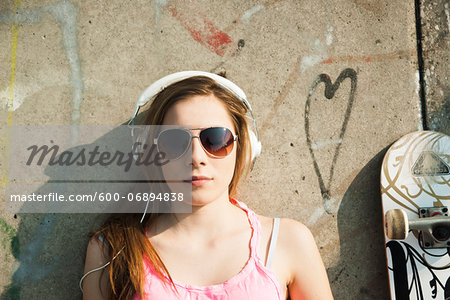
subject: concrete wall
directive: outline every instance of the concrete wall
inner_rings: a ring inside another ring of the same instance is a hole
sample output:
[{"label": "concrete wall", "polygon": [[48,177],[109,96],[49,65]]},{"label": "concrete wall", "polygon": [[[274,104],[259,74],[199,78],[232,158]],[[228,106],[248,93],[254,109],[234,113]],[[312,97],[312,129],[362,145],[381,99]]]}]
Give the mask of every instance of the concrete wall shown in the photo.
[{"label": "concrete wall", "polygon": [[[174,1],[160,0],[152,1],[10,0],[0,2],[0,90],[2,119],[0,125],[3,134],[11,124],[45,125],[50,124],[121,124],[130,118],[137,96],[153,81],[175,71],[194,69],[216,72],[223,71],[246,92],[254,110],[263,151],[247,181],[240,189],[240,198],[260,214],[293,218],[307,224],[314,234],[324,260],[336,299],[387,299],[388,293],[379,184],[379,175],[382,158],[389,145],[406,133],[422,129],[422,109],[417,59],[414,1],[379,1],[357,0],[321,1]],[[4,299],[81,299],[78,282],[82,274],[88,232],[99,224],[103,216],[88,214],[12,214],[0,209],[0,291]],[[448,84],[443,89],[445,97],[437,98],[433,117],[437,124],[448,118],[448,94]],[[2,134],[0,163],[4,180],[5,175],[7,135]],[[0,199],[4,199],[6,181],[2,180]],[[432,128],[449,133],[449,127],[436,126]],[[443,32],[448,39],[448,29],[444,21]]]}]

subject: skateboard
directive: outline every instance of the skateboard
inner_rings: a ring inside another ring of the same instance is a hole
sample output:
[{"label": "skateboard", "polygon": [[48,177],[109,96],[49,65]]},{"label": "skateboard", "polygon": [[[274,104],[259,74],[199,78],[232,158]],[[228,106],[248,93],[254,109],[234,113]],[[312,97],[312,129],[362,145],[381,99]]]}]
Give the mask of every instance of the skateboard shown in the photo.
[{"label": "skateboard", "polygon": [[450,299],[450,219],[449,215],[450,201],[450,137],[441,133],[430,131],[418,131],[403,136],[388,149],[383,160],[381,171],[381,190],[386,252],[391,299],[440,299],[444,300]]}]

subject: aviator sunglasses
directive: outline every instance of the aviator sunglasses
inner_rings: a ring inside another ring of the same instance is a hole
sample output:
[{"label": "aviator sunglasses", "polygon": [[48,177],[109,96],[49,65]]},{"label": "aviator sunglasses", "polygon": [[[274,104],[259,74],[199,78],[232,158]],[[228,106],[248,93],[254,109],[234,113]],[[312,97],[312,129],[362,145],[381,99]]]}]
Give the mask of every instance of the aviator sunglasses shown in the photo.
[{"label": "aviator sunglasses", "polygon": [[[177,159],[184,155],[191,145],[192,138],[199,138],[202,148],[211,156],[215,158],[223,158],[229,155],[233,149],[234,143],[237,139],[229,129],[225,127],[210,127],[208,128],[178,129],[167,129],[159,133],[158,137],[154,139],[154,144],[156,144],[158,151],[166,154],[166,158],[171,159]],[[199,135],[194,136],[191,132],[193,130],[201,130]]]}]

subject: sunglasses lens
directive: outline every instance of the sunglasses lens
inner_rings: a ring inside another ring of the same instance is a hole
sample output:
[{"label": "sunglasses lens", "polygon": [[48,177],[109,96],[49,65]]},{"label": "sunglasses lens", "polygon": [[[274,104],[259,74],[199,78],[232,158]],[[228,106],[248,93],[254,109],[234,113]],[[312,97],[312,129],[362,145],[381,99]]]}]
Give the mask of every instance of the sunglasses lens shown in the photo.
[{"label": "sunglasses lens", "polygon": [[200,139],[202,144],[206,151],[215,156],[220,157],[224,157],[228,155],[232,151],[233,147],[234,138],[232,133],[229,129],[222,127],[211,127],[213,128],[208,128],[200,132]]},{"label": "sunglasses lens", "polygon": [[188,149],[191,137],[191,135],[186,131],[178,129],[170,129],[162,132],[161,133],[158,138],[158,148],[159,152],[165,153],[167,159],[175,159],[181,157],[185,152]]}]

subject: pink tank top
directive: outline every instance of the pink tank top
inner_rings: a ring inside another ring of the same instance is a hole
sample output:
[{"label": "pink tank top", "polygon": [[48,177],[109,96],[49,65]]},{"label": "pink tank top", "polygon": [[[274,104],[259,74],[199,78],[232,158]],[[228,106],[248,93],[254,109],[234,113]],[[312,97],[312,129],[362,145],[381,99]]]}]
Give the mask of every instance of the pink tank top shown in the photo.
[{"label": "pink tank top", "polygon": [[[154,299],[161,300],[173,300],[177,299],[204,300],[208,299],[221,300],[247,300],[251,299],[266,300],[282,300],[282,293],[280,285],[273,271],[265,266],[258,255],[257,249],[260,242],[261,230],[261,225],[256,214],[243,203],[230,197],[230,202],[238,206],[246,212],[252,230],[252,234],[250,242],[250,257],[242,270],[236,275],[222,283],[208,286],[195,286],[181,283],[175,280],[174,282],[180,295],[177,295],[170,283],[165,284],[156,274],[155,270],[148,260],[144,259],[144,267],[146,275],[145,286],[146,300]],[[133,300],[141,300],[140,296],[136,295]]]}]

